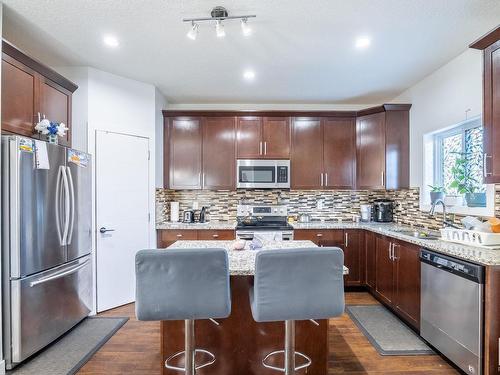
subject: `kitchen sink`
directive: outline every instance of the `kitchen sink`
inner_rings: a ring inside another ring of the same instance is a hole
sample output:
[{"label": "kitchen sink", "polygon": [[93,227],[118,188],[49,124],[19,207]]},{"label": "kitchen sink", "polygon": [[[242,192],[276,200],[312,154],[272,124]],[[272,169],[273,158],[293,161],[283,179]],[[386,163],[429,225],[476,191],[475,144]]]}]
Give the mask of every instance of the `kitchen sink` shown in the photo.
[{"label": "kitchen sink", "polygon": [[406,229],[404,230],[399,230],[393,231],[393,232],[404,235],[409,236],[420,239],[431,240],[438,240],[440,239],[440,235],[438,233],[428,232],[420,230],[412,230]]}]

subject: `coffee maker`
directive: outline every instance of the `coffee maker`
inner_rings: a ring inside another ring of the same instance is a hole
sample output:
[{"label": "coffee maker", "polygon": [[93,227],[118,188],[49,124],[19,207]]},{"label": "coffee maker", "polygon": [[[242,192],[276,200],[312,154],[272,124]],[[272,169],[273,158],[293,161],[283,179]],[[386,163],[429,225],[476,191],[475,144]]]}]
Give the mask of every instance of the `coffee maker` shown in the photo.
[{"label": "coffee maker", "polygon": [[393,215],[394,201],[387,199],[378,199],[374,201],[372,213],[373,213],[373,220],[376,222],[393,222]]}]

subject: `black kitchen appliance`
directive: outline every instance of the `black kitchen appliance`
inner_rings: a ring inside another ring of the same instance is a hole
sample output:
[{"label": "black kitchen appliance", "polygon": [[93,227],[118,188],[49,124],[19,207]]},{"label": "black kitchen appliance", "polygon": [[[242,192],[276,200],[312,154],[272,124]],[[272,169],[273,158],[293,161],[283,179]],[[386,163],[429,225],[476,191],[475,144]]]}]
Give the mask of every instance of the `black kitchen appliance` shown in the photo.
[{"label": "black kitchen appliance", "polygon": [[199,214],[199,222],[201,223],[205,223],[206,221],[206,215],[207,207],[203,206]]},{"label": "black kitchen appliance", "polygon": [[186,223],[194,223],[195,219],[195,214],[194,210],[186,210],[188,211],[184,211],[183,216],[183,222]]},{"label": "black kitchen appliance", "polygon": [[374,201],[372,213],[373,213],[373,220],[376,222],[393,222],[393,215],[394,201],[387,199],[378,199]]}]

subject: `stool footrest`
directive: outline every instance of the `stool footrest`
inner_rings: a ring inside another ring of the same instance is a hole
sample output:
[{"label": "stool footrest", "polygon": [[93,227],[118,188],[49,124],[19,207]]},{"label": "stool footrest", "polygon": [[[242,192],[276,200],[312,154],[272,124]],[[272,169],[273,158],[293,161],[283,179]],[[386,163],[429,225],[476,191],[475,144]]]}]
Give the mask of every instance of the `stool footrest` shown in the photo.
[{"label": "stool footrest", "polygon": [[[270,365],[266,363],[266,359],[267,360],[271,357],[278,354],[282,354],[285,355],[285,350],[278,350],[280,351],[275,351],[270,353],[263,359],[262,363],[264,367],[274,370],[284,372],[286,371],[284,367],[283,368]],[[312,362],[311,358],[304,354],[300,352],[295,351],[293,355],[301,357],[306,361],[304,364],[298,366],[293,370],[297,371],[306,368],[310,366]]]},{"label": "stool footrest", "polygon": [[[197,352],[198,353],[202,353],[206,354],[211,358],[206,362],[204,363],[199,365],[195,365],[195,369],[197,370],[210,365],[214,363],[216,359],[214,354],[206,350],[202,349],[195,349],[195,356]],[[165,366],[166,368],[178,371],[185,371],[187,370],[183,367],[174,366],[169,364],[169,362],[175,358],[185,355],[185,351],[181,351],[174,354],[167,358],[165,362]]]}]

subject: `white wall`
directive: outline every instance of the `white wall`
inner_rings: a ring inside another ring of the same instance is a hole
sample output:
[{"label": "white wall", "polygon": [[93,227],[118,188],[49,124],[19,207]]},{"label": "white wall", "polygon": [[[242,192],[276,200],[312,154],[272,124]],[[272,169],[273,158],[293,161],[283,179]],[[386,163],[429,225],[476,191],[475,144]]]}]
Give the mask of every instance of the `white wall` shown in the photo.
[{"label": "white wall", "polygon": [[407,90],[391,101],[395,103],[412,103],[410,114],[410,186],[415,187],[421,186],[423,173],[423,135],[427,133],[451,126],[466,120],[466,110],[468,119],[482,114],[482,55],[481,51],[469,49],[464,52]]},{"label": "white wall", "polygon": [[155,155],[155,168],[156,170],[155,185],[158,189],[163,187],[163,142],[164,138],[163,136],[164,122],[163,117],[162,110],[167,109],[167,102],[165,98],[161,92],[156,88],[155,91],[155,138],[156,136],[155,143],[156,152]]},{"label": "white wall", "polygon": [[326,110],[359,110],[379,105],[382,103],[372,104],[291,104],[281,103],[269,104],[259,103],[255,104],[251,103],[239,103],[235,104],[231,103],[214,103],[200,104],[168,103],[168,109],[171,110],[283,110],[298,111],[305,110],[303,111]]}]

